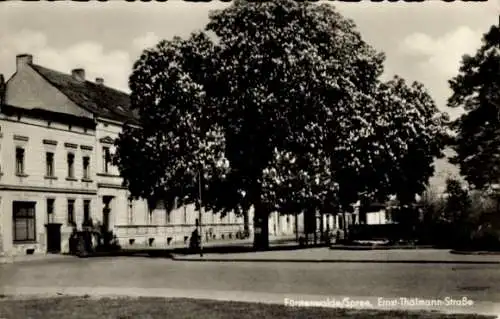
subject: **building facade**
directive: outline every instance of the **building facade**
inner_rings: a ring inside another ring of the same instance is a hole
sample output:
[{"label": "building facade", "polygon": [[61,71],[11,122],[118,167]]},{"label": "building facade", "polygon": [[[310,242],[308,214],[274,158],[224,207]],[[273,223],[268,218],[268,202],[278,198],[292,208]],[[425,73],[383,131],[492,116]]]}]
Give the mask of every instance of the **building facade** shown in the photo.
[{"label": "building facade", "polygon": [[[16,56],[16,73],[1,87],[0,96],[0,254],[9,255],[54,252],[69,252],[69,237],[74,228],[81,229],[83,224],[90,221],[104,225],[115,234],[122,246],[148,246],[163,247],[187,245],[192,232],[196,226],[199,215],[192,204],[167,210],[161,202],[150,208],[145,200],[130,200],[128,192],[122,185],[122,179],[118,170],[111,161],[114,151],[114,142],[121,130],[124,123],[135,120],[127,94],[105,86],[103,79],[99,78],[92,82],[87,80],[83,69],[72,70],[71,74],[66,74],[34,64],[32,55],[24,54]],[[201,219],[203,227],[202,235],[205,241],[224,240],[235,240],[245,227],[243,217],[230,213],[223,217],[209,212],[203,212]],[[295,232],[303,230],[303,217],[295,221],[295,216],[283,216],[273,213],[269,219],[270,237],[295,236]],[[248,218],[251,230],[253,217],[250,210]]]}]

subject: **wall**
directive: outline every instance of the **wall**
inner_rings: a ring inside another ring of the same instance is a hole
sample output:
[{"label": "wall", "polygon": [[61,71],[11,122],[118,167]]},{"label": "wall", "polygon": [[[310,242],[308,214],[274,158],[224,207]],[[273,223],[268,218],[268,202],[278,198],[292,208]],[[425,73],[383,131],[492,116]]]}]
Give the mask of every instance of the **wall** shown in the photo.
[{"label": "wall", "polygon": [[[95,157],[92,150],[82,149],[80,145],[93,146],[95,138],[92,130],[79,127],[72,126],[70,131],[68,126],[61,123],[55,123],[38,119],[25,117],[17,118],[0,114],[0,127],[1,131],[0,146],[0,155],[1,175],[0,179],[1,199],[1,212],[2,242],[3,250],[7,255],[25,254],[27,249],[34,249],[38,253],[46,252],[46,234],[45,225],[47,221],[47,198],[54,198],[54,222],[62,224],[62,252],[68,251],[68,237],[72,230],[72,226],[67,223],[67,199],[75,200],[75,218],[78,226],[83,220],[83,200],[91,200],[90,212],[96,211],[97,199],[97,185],[95,181]],[[36,241],[32,243],[14,244],[12,238],[13,201],[31,201],[36,203]],[[16,176],[16,147],[21,147],[25,149],[25,176]],[[50,178],[46,177],[46,152],[54,152],[54,177]],[[74,180],[68,180],[67,157],[68,152],[75,153],[74,172]],[[83,156],[90,156],[90,180],[83,181]],[[55,141],[58,145],[44,144],[44,140]],[[71,143],[70,147],[64,143]]]},{"label": "wall", "polygon": [[[69,127],[52,122],[49,127],[48,121],[26,118],[11,117],[0,114],[0,126],[2,135],[0,160],[2,170],[4,174],[0,180],[1,184],[24,186],[62,188],[85,191],[96,190],[95,173],[96,166],[93,151],[82,149],[81,146],[93,146],[94,142],[93,130],[87,130],[87,133],[83,133],[83,128],[72,126],[70,132]],[[23,177],[16,176],[15,172],[16,160],[16,147],[25,148],[25,172],[27,176]],[[54,152],[55,179],[46,178],[46,152]],[[67,180],[68,174],[67,155],[70,151],[75,155],[74,168],[74,175],[76,180]],[[83,176],[83,156],[90,156],[90,174],[91,180],[87,182],[82,180]],[[44,140],[54,141],[58,145],[44,144]],[[73,145],[64,145],[69,142]]]},{"label": "wall", "polygon": [[385,224],[389,221],[387,221],[386,212],[385,210],[381,210],[377,212],[369,212],[366,217],[367,219],[367,224]]},{"label": "wall", "polygon": [[[108,172],[104,171],[105,155],[103,151],[103,147],[109,147],[111,154],[115,153],[114,141],[119,135],[122,129],[120,124],[102,119],[98,121],[96,128],[95,141],[96,146],[95,151],[97,170],[98,194],[100,204],[98,209],[97,218],[102,221],[103,196],[112,196],[113,198],[110,205],[111,211],[110,221],[111,227],[127,225],[141,225],[148,224],[148,208],[146,200],[135,200],[129,203],[129,193],[122,185],[123,180],[117,167],[113,165],[108,165]],[[111,140],[108,142],[103,140]]]}]

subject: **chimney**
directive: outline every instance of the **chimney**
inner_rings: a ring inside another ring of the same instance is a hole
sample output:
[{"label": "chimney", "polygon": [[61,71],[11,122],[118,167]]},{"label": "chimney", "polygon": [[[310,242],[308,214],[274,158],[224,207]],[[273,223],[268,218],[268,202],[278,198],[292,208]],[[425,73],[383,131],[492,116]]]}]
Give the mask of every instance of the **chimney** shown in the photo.
[{"label": "chimney", "polygon": [[98,85],[103,85],[104,83],[104,79],[100,77],[98,77],[95,79],[95,83]]},{"label": "chimney", "polygon": [[33,62],[33,56],[30,54],[20,54],[16,56],[16,70],[20,70],[23,67],[27,65],[31,65]]},{"label": "chimney", "polygon": [[76,80],[82,82],[86,81],[85,80],[85,70],[81,68],[77,68],[79,69],[73,69],[72,72],[72,77]]}]

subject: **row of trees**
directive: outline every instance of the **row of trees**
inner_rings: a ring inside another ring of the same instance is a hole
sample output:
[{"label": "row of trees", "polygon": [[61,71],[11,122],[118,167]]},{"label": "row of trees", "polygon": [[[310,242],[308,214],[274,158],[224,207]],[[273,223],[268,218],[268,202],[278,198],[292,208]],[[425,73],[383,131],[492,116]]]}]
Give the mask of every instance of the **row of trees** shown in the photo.
[{"label": "row of trees", "polygon": [[[172,202],[178,197],[181,204],[198,203],[199,178],[203,178],[203,209],[224,212],[233,210],[244,215],[252,206],[255,210],[255,246],[262,249],[268,246],[268,215],[273,211],[290,214],[302,211],[312,215],[319,210],[342,212],[359,199],[384,201],[389,194],[396,194],[401,204],[410,204],[424,191],[429,177],[433,174],[433,159],[443,156],[442,151],[449,139],[447,132],[448,117],[439,111],[424,87],[418,83],[409,84],[397,76],[385,83],[379,78],[383,72],[384,56],[364,41],[352,21],[343,17],[330,5],[282,0],[262,3],[235,1],[230,7],[212,14],[204,32],[193,34],[187,39],[176,38],[161,42],[153,48],[145,50],[135,64],[130,78],[131,102],[139,117],[139,125],[127,125],[118,140],[116,162],[133,197]],[[461,104],[459,97],[453,97],[454,104]]]},{"label": "row of trees", "polygon": [[423,221],[423,225],[426,229],[427,238],[431,237],[434,244],[439,243],[457,248],[466,249],[483,249],[496,250],[500,249],[500,217],[498,213],[499,201],[498,195],[487,190],[483,190],[471,189],[461,181],[457,179],[448,179],[446,187],[446,196],[430,191],[426,191],[422,200],[424,217]]},{"label": "row of trees", "polygon": [[462,108],[466,112],[451,124],[456,133],[453,147],[457,154],[451,161],[459,165],[461,173],[472,188],[478,190],[485,190],[496,184],[500,183],[500,33],[499,26],[495,25],[482,37],[482,45],[473,56],[465,55],[462,59],[458,75],[449,81],[453,93],[448,102],[449,106],[453,108]]}]

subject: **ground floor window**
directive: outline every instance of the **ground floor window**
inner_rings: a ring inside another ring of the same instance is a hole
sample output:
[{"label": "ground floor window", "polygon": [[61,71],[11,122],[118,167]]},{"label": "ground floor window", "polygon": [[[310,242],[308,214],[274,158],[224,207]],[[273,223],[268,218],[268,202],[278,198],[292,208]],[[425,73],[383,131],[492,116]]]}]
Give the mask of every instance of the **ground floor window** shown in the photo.
[{"label": "ground floor window", "polygon": [[17,242],[36,241],[36,225],[35,206],[35,202],[24,202],[14,201],[13,204],[13,241]]},{"label": "ground floor window", "polygon": [[90,200],[84,200],[83,204],[84,204],[84,211],[83,221],[84,225],[90,225],[91,220],[90,215]]},{"label": "ground floor window", "polygon": [[67,203],[67,224],[72,226],[76,225],[75,221],[74,208],[75,200],[71,199],[69,199]]}]

